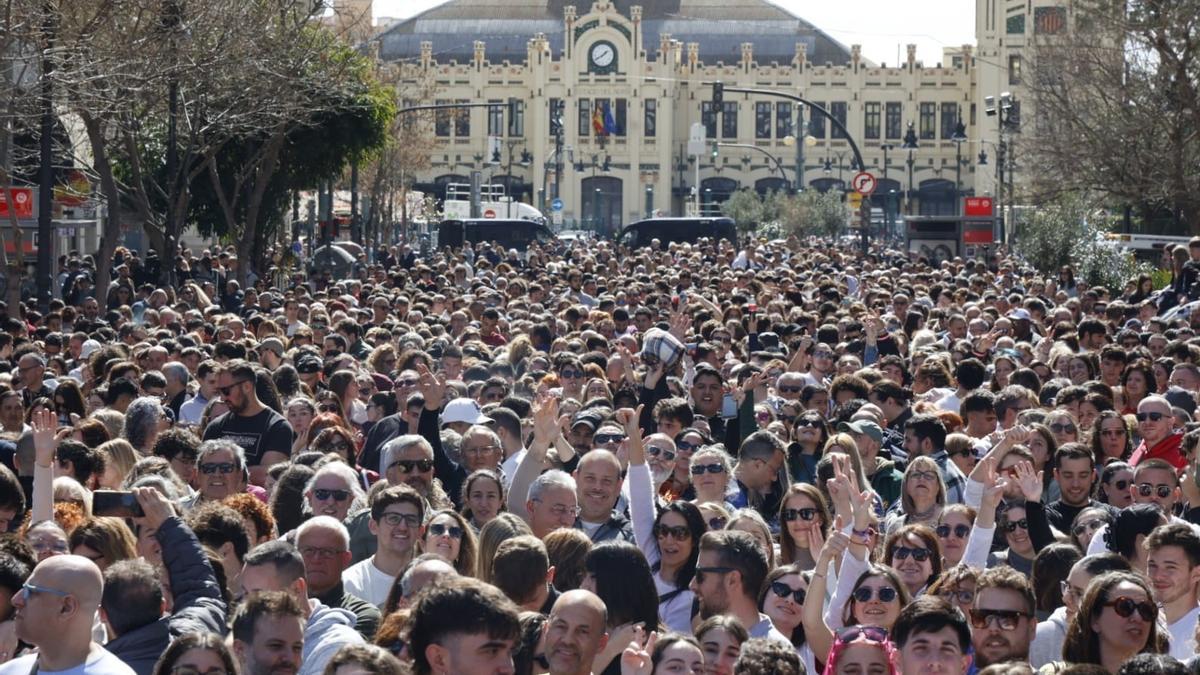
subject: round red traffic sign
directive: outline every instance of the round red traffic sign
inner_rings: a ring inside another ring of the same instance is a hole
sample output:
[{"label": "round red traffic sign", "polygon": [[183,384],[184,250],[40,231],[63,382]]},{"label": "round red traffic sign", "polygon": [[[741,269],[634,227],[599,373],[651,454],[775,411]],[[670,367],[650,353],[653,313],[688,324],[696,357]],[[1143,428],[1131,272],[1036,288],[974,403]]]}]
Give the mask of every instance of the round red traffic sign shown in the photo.
[{"label": "round red traffic sign", "polygon": [[856,174],[853,178],[851,183],[854,190],[864,195],[870,195],[875,191],[877,184],[876,178],[869,172],[863,171]]},{"label": "round red traffic sign", "polygon": [[483,217],[486,219],[495,219],[497,215],[495,210],[491,209],[486,209],[483,213]]}]

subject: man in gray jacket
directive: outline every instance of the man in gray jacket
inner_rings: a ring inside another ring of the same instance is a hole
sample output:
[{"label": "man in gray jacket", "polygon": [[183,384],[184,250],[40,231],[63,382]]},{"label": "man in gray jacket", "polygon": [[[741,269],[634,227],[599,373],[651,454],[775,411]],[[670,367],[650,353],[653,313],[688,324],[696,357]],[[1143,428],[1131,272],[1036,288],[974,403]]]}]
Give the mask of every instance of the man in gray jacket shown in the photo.
[{"label": "man in gray jacket", "polygon": [[195,535],[174,512],[169,501],[154,488],[135,488],[134,493],[145,514],[144,518],[136,519],[138,527],[153,530],[162,550],[162,560],[169,583],[169,596],[165,597],[158,571],[151,564],[138,560],[119,561],[106,570],[100,613],[111,639],[105,647],[140,675],[150,675],[158,659],[173,639],[188,632],[208,632],[223,636],[226,631],[227,607],[222,589],[204,551]]}]

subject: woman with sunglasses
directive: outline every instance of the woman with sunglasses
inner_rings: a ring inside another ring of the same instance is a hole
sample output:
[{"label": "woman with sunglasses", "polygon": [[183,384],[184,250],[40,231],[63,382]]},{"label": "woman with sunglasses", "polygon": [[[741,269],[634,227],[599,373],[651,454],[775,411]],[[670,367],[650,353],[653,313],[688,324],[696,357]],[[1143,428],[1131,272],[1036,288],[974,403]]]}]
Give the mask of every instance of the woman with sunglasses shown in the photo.
[{"label": "woman with sunglasses", "polygon": [[946,501],[946,488],[937,464],[927,456],[912,457],[904,473],[901,499],[899,508],[894,507],[884,520],[883,531],[887,533],[894,531],[905,525],[920,524],[935,528]]},{"label": "woman with sunglasses", "polygon": [[795,565],[802,570],[811,570],[828,534],[830,517],[828,506],[820,490],[811,484],[795,483],[789,487],[782,500],[779,513],[780,531],[780,562],[785,565]]},{"label": "woman with sunglasses", "polygon": [[964,564],[959,564],[945,570],[927,589],[926,594],[943,598],[955,605],[967,616],[973,604],[980,572],[980,568]]},{"label": "woman with sunglasses", "polygon": [[1070,533],[1072,543],[1082,552],[1087,551],[1096,532],[1106,525],[1110,525],[1115,518],[1108,508],[1097,506],[1085,508],[1078,513],[1072,523]]},{"label": "woman with sunglasses", "polygon": [[698,505],[717,504],[729,509],[733,508],[728,501],[732,472],[732,464],[729,454],[719,446],[705,446],[694,452],[690,461],[691,482],[695,493],[694,503]]},{"label": "woman with sunglasses", "polygon": [[694,504],[683,501],[672,501],[661,512],[656,509],[654,484],[646,459],[646,449],[641,439],[638,414],[627,409],[617,412],[617,418],[624,428],[627,437],[629,462],[627,475],[629,487],[629,507],[635,541],[651,567],[658,604],[658,615],[663,625],[674,631],[687,632],[691,629],[691,616],[694,594],[689,588],[699,554],[699,542],[706,529],[704,518]]},{"label": "woman with sunglasses", "polygon": [[153,675],[237,675],[241,672],[229,647],[221,637],[213,633],[201,632],[188,632],[172,641],[154,666]]},{"label": "woman with sunglasses", "polygon": [[942,569],[947,569],[962,562],[968,540],[975,523],[977,514],[976,510],[964,504],[951,504],[943,508],[934,530],[937,535],[942,556]]},{"label": "woman with sunglasses", "polygon": [[1161,653],[1166,651],[1166,638],[1159,630],[1157,623],[1159,610],[1153,599],[1151,590],[1142,576],[1126,572],[1110,572],[1095,578],[1087,586],[1078,611],[1069,624],[1062,652],[1063,659],[1069,664],[1094,664],[1103,667],[1110,673],[1117,673],[1125,661],[1140,653]]},{"label": "woman with sunglasses", "polygon": [[1073,415],[1065,409],[1056,409],[1045,416],[1043,425],[1052,432],[1056,446],[1077,442],[1079,437],[1079,429]]},{"label": "woman with sunglasses", "polygon": [[475,533],[463,516],[457,512],[449,509],[445,509],[434,513],[423,528],[421,546],[423,552],[434,553],[454,566],[458,573],[465,576],[474,574],[476,567],[476,554],[478,545]]},{"label": "woman with sunglasses", "polygon": [[823,416],[816,411],[807,411],[796,417],[791,429],[791,441],[787,450],[787,464],[793,483],[816,483],[816,467],[830,434],[828,426]]},{"label": "woman with sunglasses", "polygon": [[[852,591],[845,601],[840,601],[836,594],[825,617],[821,617],[825,586],[825,575],[813,572],[804,603],[803,625],[807,641],[814,654],[830,654],[835,645],[836,631],[858,627],[877,627],[886,631],[891,628],[903,607],[911,601],[911,596],[895,571],[887,566],[868,565],[862,573],[855,576],[850,587]],[[819,561],[819,569],[825,569],[824,563],[833,561],[835,549],[846,546],[848,537],[839,531],[830,537]],[[830,626],[828,620],[835,616],[843,626],[836,629]],[[842,575],[849,572],[843,563]]]},{"label": "woman with sunglasses", "polygon": [[889,535],[885,543],[883,560],[895,570],[910,594],[915,597],[923,593],[930,582],[936,579],[942,570],[941,553],[937,538],[933,530],[922,524],[907,524]]},{"label": "woman with sunglasses", "polygon": [[805,639],[802,611],[809,585],[810,572],[806,572],[793,565],[783,565],[771,571],[767,576],[758,598],[759,611],[767,615],[776,629],[789,638],[810,672],[816,672],[813,654]]},{"label": "woman with sunglasses", "polygon": [[1131,572],[1132,568],[1125,559],[1111,553],[1085,556],[1073,565],[1063,581],[1059,582],[1060,588],[1061,606],[1054,610],[1048,619],[1039,622],[1030,650],[1030,662],[1036,669],[1061,658],[1068,627],[1078,613],[1080,604],[1092,579],[1107,572]]},{"label": "woman with sunglasses", "polygon": [[1133,483],[1134,477],[1133,469],[1127,462],[1109,459],[1100,471],[1100,479],[1097,483],[1096,494],[1096,500],[1121,510],[1133,503],[1133,498],[1130,487]]}]

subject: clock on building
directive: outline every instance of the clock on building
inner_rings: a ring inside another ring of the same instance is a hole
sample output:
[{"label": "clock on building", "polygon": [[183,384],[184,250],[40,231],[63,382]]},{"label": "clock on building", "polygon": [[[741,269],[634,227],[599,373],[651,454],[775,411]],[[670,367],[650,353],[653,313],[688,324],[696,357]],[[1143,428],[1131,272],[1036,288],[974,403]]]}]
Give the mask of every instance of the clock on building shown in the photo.
[{"label": "clock on building", "polygon": [[593,44],[589,52],[589,68],[592,72],[603,74],[615,72],[616,66],[616,51],[615,47],[612,43],[605,41],[599,41]]}]

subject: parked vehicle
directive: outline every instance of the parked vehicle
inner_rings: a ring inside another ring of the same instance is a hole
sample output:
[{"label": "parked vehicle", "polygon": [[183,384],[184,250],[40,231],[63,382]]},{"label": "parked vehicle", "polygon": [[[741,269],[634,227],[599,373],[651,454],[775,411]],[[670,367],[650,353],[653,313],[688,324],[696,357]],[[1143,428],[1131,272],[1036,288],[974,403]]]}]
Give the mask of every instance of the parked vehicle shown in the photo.
[{"label": "parked vehicle", "polygon": [[531,242],[537,242],[541,245],[553,244],[556,239],[555,234],[545,224],[528,220],[490,219],[443,220],[438,226],[437,237],[437,248],[451,247],[457,248],[468,242],[475,244],[482,242],[492,242],[506,250],[513,249],[523,252],[527,250]]},{"label": "parked vehicle", "polygon": [[715,239],[725,239],[736,244],[736,230],[734,221],[726,217],[710,217],[692,218],[683,217],[679,218],[654,218],[635,222],[623,228],[618,236],[618,240],[621,244],[632,247],[646,247],[656,238],[664,247],[671,243],[695,243],[702,238]]}]

